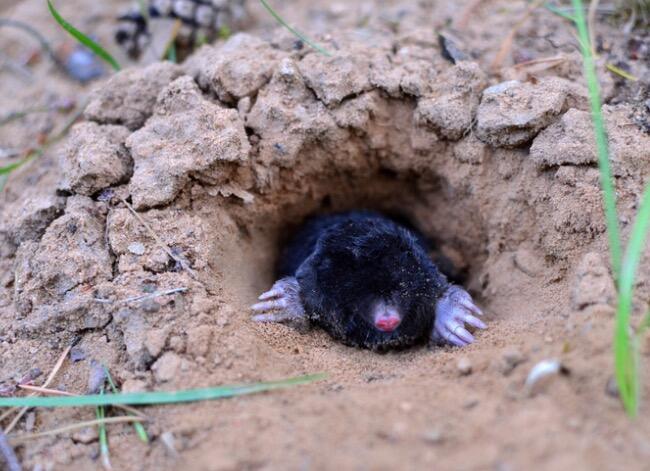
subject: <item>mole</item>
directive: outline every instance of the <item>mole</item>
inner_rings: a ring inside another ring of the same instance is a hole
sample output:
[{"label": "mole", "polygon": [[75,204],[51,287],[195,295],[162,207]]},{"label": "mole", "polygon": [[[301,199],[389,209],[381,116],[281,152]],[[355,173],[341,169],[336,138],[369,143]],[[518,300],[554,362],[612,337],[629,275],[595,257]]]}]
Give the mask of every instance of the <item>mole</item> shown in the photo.
[{"label": "mole", "polygon": [[334,338],[347,345],[381,351],[408,347],[427,340],[432,344],[466,346],[475,340],[467,327],[482,329],[487,327],[480,318],[482,312],[463,288],[448,281],[428,255],[428,245],[423,235],[387,216],[373,211],[358,210],[347,212],[313,216],[307,220],[285,247],[279,262],[278,279],[269,291],[263,293],[252,307],[255,322],[276,322],[321,327]]}]

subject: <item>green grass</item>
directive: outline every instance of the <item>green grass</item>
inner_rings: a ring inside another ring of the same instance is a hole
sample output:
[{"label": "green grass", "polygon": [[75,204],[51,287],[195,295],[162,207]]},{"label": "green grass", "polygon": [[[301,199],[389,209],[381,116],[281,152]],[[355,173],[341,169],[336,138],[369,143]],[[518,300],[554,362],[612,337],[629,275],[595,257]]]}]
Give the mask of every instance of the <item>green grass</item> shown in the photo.
[{"label": "green grass", "polygon": [[[612,268],[618,292],[615,329],[613,344],[614,353],[615,375],[624,407],[630,417],[637,417],[640,399],[639,360],[639,341],[632,333],[631,320],[633,293],[638,266],[644,250],[650,219],[650,184],[645,187],[638,215],[634,223],[624,258],[622,258],[622,247],[616,205],[616,195],[609,160],[609,153],[607,139],[601,107],[600,92],[583,7],[581,0],[572,0],[574,15],[570,17],[576,25],[584,63],[584,71],[588,87],[598,158]],[[650,320],[646,317],[639,328],[639,333],[643,331]]]},{"label": "green grass", "polygon": [[292,27],[270,6],[266,0],[259,0],[264,7],[273,17],[277,21],[288,30],[297,37],[307,44],[312,48],[324,55],[330,57],[333,55],[330,52],[321,46],[320,46]]},{"label": "green grass", "polygon": [[78,396],[18,397],[0,398],[0,407],[44,407],[48,408],[61,407],[98,406],[119,405],[152,405],[191,402],[227,398],[311,383],[325,378],[325,374],[313,374],[276,381],[257,383],[246,385],[238,385],[209,388],[164,392],[129,393],[111,394],[101,394]]},{"label": "green grass", "polygon": [[[110,462],[110,452],[108,442],[107,431],[106,424],[102,422],[98,426],[98,434],[100,449],[100,453],[103,467],[108,470],[112,469]],[[106,407],[102,405],[96,407],[96,416],[98,420],[102,420],[106,418]],[[104,389],[102,386],[100,395],[103,395]]]},{"label": "green grass", "polygon": [[119,71],[121,68],[119,64],[103,47],[70,24],[61,16],[52,3],[51,0],[47,0],[48,7],[50,12],[59,25],[80,43],[88,48],[99,57],[111,66],[115,71]]},{"label": "green grass", "polygon": [[[139,422],[134,422],[133,426],[138,437],[143,443],[149,443],[149,438],[147,433],[143,425]],[[113,394],[118,394],[119,391],[107,367],[103,365],[109,385]]]}]

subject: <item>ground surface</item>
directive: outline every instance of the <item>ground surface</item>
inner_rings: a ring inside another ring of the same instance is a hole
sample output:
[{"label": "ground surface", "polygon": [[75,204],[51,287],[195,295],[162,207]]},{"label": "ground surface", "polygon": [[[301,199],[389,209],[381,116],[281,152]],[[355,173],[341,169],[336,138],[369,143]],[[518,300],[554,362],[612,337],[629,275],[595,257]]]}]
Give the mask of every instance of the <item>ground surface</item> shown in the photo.
[{"label": "ground surface", "polygon": [[[38,159],[11,175],[0,201],[0,380],[9,385],[35,366],[47,372],[65,347],[75,340],[77,362],[66,361],[52,387],[85,393],[92,359],[105,363],[125,390],[164,390],[273,379],[324,371],[328,379],[306,387],[204,404],[149,408],[151,445],[141,444],[127,425],[110,428],[111,460],[117,469],[252,469],[650,469],[650,422],[627,420],[612,387],[613,292],[586,97],[573,33],[567,22],[545,10],[536,10],[523,24],[503,60],[494,61],[506,35],[527,11],[524,2],[415,2],[346,3],[278,1],[278,10],[336,54],[328,59],[300,46],[255,4],[251,10],[256,21],[247,34],[202,49],[183,64],[140,67],[83,87],[70,80],[43,57],[17,68],[36,48],[22,32],[0,29],[3,60],[12,59],[0,72],[2,114],[60,102],[90,100],[84,121]],[[468,348],[419,348],[381,355],[340,346],[318,330],[302,334],[283,326],[251,324],[248,306],[271,284],[280,241],[309,212],[362,206],[399,212],[416,223],[465,274],[467,287],[487,313],[488,329]],[[598,19],[599,61],[624,238],[628,234],[650,166],[647,99],[650,49],[647,35],[626,31],[605,14]],[[98,469],[98,443],[87,433],[28,441],[17,449],[27,469]],[[63,126],[69,114],[35,113],[0,127],[2,164]],[[65,16],[109,45],[116,7],[103,2],[59,2]],[[66,40],[40,1],[0,2],[2,15],[30,23],[62,49]],[[18,425],[17,433],[46,430],[95,416],[92,410],[36,411]],[[568,371],[527,392],[523,384],[532,366],[545,359],[559,359]],[[470,59],[454,65],[443,56],[437,32],[451,35]],[[646,256],[637,287],[637,320],[650,299],[650,267]],[[641,80],[632,83],[603,70],[607,62],[624,68]],[[650,336],[641,346],[645,391],[650,377]],[[181,287],[187,292],[128,302],[129,297]],[[162,438],[171,436],[179,456],[173,456]],[[639,416],[648,417],[650,405],[644,400]],[[131,214],[127,202],[151,229]]]}]

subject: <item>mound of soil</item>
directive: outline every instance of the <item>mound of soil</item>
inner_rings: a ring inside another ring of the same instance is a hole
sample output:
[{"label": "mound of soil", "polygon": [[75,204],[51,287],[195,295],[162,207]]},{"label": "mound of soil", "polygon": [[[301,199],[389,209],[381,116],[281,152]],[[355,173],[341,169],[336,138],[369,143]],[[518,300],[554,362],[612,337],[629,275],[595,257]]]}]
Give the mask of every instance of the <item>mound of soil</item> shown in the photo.
[{"label": "mound of soil", "polygon": [[[611,275],[587,95],[577,67],[531,80],[496,80],[483,64],[470,60],[446,60],[437,34],[429,27],[379,28],[369,26],[344,29],[322,44],[334,53],[325,57],[280,31],[266,39],[242,32],[215,46],[205,45],[181,65],[164,63],[124,70],[100,85],[54,161],[46,158],[12,180],[4,193],[0,227],[0,380],[18,379],[36,365],[44,369],[73,341],[81,361],[65,365],[55,387],[84,393],[92,359],[105,363],[125,391],[166,390],[272,379],[321,371],[329,373],[325,381],[296,389],[205,404],[149,408],[153,445],[140,444],[126,425],[111,434],[112,460],[119,469],[175,469],[178,464],[163,444],[173,433],[175,447],[191,469],[429,469],[475,469],[643,467],[650,457],[648,422],[629,423],[611,387],[614,285]],[[284,326],[252,324],[248,307],[271,283],[279,246],[303,218],[315,212],[361,208],[377,209],[405,217],[431,238],[466,280],[465,285],[487,313],[488,327],[469,348],[419,348],[381,355],[338,345],[318,329],[303,334]],[[650,167],[650,136],[639,123],[636,104],[622,102],[605,107],[623,234],[627,238]],[[93,468],[97,445],[75,434],[70,438],[48,437],[26,443],[20,450],[26,466]],[[568,372],[529,395],[522,386],[533,364],[558,357]],[[37,411],[35,427],[45,430],[86,416],[83,411]],[[642,263],[636,293],[641,307],[650,297],[650,264]],[[645,338],[643,365],[650,365],[650,338]]]}]

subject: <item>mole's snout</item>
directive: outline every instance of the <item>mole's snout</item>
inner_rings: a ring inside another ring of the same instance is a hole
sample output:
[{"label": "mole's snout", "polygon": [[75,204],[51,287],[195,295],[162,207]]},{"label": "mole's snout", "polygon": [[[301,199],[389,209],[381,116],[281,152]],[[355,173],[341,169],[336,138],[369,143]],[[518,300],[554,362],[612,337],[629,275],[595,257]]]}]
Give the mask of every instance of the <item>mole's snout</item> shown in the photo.
[{"label": "mole's snout", "polygon": [[373,314],[374,326],[380,331],[389,333],[395,330],[400,324],[402,319],[397,309],[391,306],[388,306],[383,303],[378,303],[373,310]]}]

